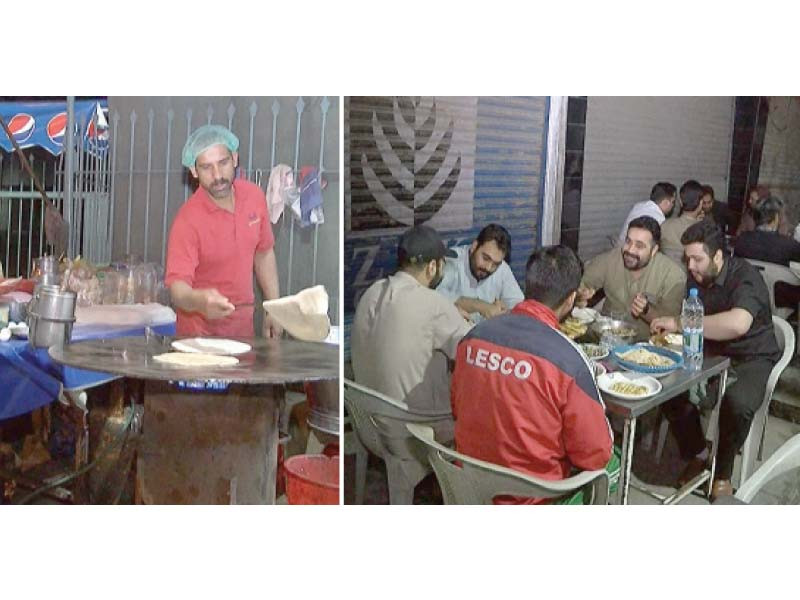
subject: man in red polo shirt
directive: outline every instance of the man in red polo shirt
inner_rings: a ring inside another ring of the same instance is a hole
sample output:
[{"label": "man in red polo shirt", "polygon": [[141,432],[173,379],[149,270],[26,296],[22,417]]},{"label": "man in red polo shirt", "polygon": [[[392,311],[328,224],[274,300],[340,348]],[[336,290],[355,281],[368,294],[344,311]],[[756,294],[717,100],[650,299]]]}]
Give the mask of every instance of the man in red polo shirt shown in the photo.
[{"label": "man in red polo shirt", "polygon": [[[168,246],[165,284],[169,287],[172,301],[177,313],[177,335],[238,336],[253,337],[254,295],[252,276],[253,271],[266,300],[280,297],[273,236],[264,194],[259,187],[243,179],[233,179],[238,162],[238,138],[226,128],[214,125],[206,125],[199,128],[190,135],[183,149],[182,163],[200,183],[196,191],[179,210],[171,227]],[[279,337],[283,330],[266,314],[262,330],[264,337]]]}]

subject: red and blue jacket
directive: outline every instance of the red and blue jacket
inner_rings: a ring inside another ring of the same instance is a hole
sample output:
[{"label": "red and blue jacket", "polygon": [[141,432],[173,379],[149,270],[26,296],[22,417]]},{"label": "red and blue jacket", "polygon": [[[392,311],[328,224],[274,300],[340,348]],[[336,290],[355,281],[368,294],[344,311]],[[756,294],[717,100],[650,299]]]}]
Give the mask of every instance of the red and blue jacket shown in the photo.
[{"label": "red and blue jacket", "polygon": [[591,365],[572,341],[559,331],[557,317],[551,309],[534,300],[524,300],[509,313],[480,323],[463,338],[458,347],[451,388],[451,398],[455,424],[455,442],[458,451],[469,456],[550,480],[567,478],[574,469],[595,470],[603,468],[611,457],[613,438]]}]

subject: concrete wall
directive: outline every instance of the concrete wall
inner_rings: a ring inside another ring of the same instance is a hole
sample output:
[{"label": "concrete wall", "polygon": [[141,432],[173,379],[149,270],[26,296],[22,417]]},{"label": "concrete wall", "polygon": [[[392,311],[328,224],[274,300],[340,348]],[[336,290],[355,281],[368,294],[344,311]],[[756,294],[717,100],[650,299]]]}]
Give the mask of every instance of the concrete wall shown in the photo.
[{"label": "concrete wall", "polygon": [[[579,251],[585,260],[609,248],[608,236],[617,236],[631,207],[638,202],[647,199],[653,185],[659,181],[669,181],[679,188],[685,180],[694,179],[714,187],[718,199],[724,200],[727,196],[734,109],[734,97],[607,97],[589,96],[586,116]],[[570,177],[570,162],[567,156],[567,176]]]},{"label": "concrete wall", "polygon": [[769,102],[769,111],[759,172],[758,183],[768,185],[773,193],[787,204],[790,220],[796,224],[800,219],[800,97],[770,97]]}]

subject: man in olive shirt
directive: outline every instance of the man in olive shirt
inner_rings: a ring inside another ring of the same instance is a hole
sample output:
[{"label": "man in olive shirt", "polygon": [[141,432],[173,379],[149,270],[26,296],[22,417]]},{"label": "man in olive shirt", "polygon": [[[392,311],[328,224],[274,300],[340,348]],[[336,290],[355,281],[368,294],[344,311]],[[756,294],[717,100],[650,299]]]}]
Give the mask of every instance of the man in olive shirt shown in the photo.
[{"label": "man in olive shirt", "polygon": [[642,216],[630,222],[623,247],[613,249],[594,258],[587,264],[576,304],[583,307],[599,288],[604,289],[606,298],[603,312],[607,314],[625,313],[635,326],[638,338],[643,339],[649,337],[650,323],[655,316],[678,314],[685,294],[685,274],[676,263],[659,252],[661,233],[659,224],[652,217]]},{"label": "man in olive shirt", "polygon": [[661,225],[661,250],[664,254],[682,265],[684,250],[681,240],[682,233],[692,225],[703,219],[704,214],[701,199],[703,192],[702,184],[694,180],[689,180],[682,185],[679,191],[682,205],[680,216],[668,219]]}]

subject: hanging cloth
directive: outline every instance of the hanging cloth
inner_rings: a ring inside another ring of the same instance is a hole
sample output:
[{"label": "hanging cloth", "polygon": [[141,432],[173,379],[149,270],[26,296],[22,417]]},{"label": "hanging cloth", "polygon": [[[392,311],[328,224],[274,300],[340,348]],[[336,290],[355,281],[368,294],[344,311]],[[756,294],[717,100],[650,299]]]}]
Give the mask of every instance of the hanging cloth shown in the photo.
[{"label": "hanging cloth", "polygon": [[322,205],[322,190],[324,184],[317,168],[308,166],[301,167],[299,178],[300,199],[299,204],[299,215],[301,227],[324,223],[324,215]]},{"label": "hanging cloth", "polygon": [[291,205],[292,200],[299,197],[299,192],[295,186],[292,168],[284,164],[277,164],[271,171],[268,184],[266,196],[267,204],[271,223],[274,224],[279,220],[284,210],[285,204]]}]

